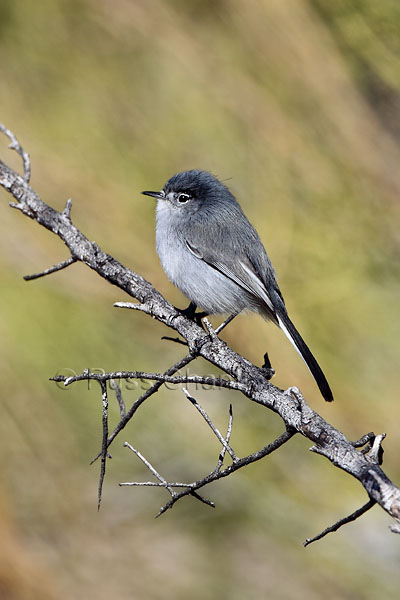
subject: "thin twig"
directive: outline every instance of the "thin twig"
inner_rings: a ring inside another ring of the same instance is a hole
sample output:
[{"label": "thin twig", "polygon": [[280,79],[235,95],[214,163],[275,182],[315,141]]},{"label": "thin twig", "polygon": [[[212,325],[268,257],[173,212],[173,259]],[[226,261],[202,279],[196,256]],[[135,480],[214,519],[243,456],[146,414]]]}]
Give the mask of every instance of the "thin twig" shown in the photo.
[{"label": "thin twig", "polygon": [[[155,470],[145,458],[140,456],[143,461],[158,479],[161,483],[147,482],[121,482],[119,486],[142,486],[170,488],[185,488],[182,492],[177,492],[169,490],[171,495],[171,500],[162,507],[156,517],[158,517],[174,505],[176,501],[185,496],[191,495],[199,499],[209,505],[214,506],[213,502],[205,499],[196,492],[206,485],[229,475],[235,471],[261,459],[279,448],[288,441],[295,435],[296,431],[287,429],[281,436],[260,450],[243,458],[238,459],[222,471],[216,468],[209,474],[203,478],[192,483],[172,482],[168,482],[160,475]],[[137,451],[131,447],[132,451],[139,455]],[[229,439],[230,432],[228,432],[227,439]],[[124,444],[130,447],[129,443]]]},{"label": "thin twig", "polygon": [[161,476],[158,472],[146,458],[136,449],[132,445],[125,441],[124,447],[128,447],[145,465],[155,477],[159,480],[163,487],[164,487],[168,490],[173,498],[176,494],[172,488],[167,482],[165,478]]},{"label": "thin twig", "polygon": [[314,542],[324,537],[328,534],[336,531],[342,526],[351,522],[355,520],[361,516],[373,507],[377,503],[373,500],[369,500],[365,505],[348,516],[340,520],[333,525],[327,528],[319,534],[312,538],[307,538],[303,545],[305,547]]},{"label": "thin twig", "polygon": [[[166,488],[166,483],[161,483],[146,481],[148,482],[120,482],[118,486],[135,487],[159,487]],[[171,482],[167,483],[170,487],[181,487],[188,488],[192,487],[193,483]]]},{"label": "thin twig", "polygon": [[[232,404],[230,404],[229,409],[229,419],[228,423],[227,432],[225,439],[226,444],[229,444],[230,439],[232,430],[233,418]],[[226,445],[224,444],[220,453],[219,457],[218,462],[215,469],[216,472],[219,472],[222,467],[226,451]]]},{"label": "thin twig", "polygon": [[[134,402],[129,410],[116,426],[114,430],[107,440],[107,447],[109,447],[112,442],[119,433],[131,419],[143,402],[144,402],[158,391],[163,384],[163,381],[157,381]],[[165,372],[165,375],[171,375],[187,365],[196,358],[192,355],[188,354],[173,365]],[[91,464],[92,464],[100,457],[101,453],[92,459]]]},{"label": "thin twig", "polygon": [[125,404],[122,395],[121,389],[119,385],[112,379],[111,378],[110,383],[111,388],[115,391],[116,398],[119,405],[120,413],[120,418],[123,419],[125,418],[126,414]]},{"label": "thin twig", "polygon": [[210,337],[213,341],[217,341],[218,339],[218,337],[210,322],[207,317],[203,317],[203,322],[210,336]]},{"label": "thin twig", "polygon": [[86,369],[81,374],[67,377],[62,375],[58,375],[49,379],[56,382],[64,382],[64,385],[67,386],[75,382],[88,380],[103,381],[107,381],[111,379],[138,379],[159,381],[163,383],[180,384],[193,384],[220,387],[240,391],[246,391],[246,386],[235,381],[228,379],[220,378],[212,376],[173,376],[157,373],[151,373],[139,371],[123,371],[107,373],[93,373]]},{"label": "thin twig", "polygon": [[193,396],[191,396],[186,388],[182,388],[183,392],[188,399],[195,407],[202,416],[224,448],[230,455],[233,461],[237,461],[237,457],[233,450],[226,441],[218,429],[214,424],[206,412],[197,401]]},{"label": "thin twig", "polygon": [[106,382],[102,381],[100,383],[102,394],[102,438],[101,461],[100,474],[99,478],[98,495],[98,509],[99,511],[102,497],[102,490],[105,474],[106,468],[107,450],[108,428],[108,402],[107,387]]},{"label": "thin twig", "polygon": [[23,150],[22,146],[19,143],[14,134],[1,123],[0,124],[0,131],[6,135],[11,141],[8,147],[18,153],[22,159],[24,172],[23,178],[26,183],[29,183],[31,174],[30,159],[29,154]]},{"label": "thin twig", "polygon": [[121,302],[115,302],[112,306],[119,308],[123,308],[142,311],[143,312],[148,312],[148,308],[145,304],[141,303]]},{"label": "thin twig", "polygon": [[215,508],[215,503],[210,500],[205,498],[195,491],[193,491],[192,490],[191,495],[205,504],[211,507]]},{"label": "thin twig", "polygon": [[353,447],[357,448],[365,446],[368,442],[370,442],[375,438],[375,434],[373,432],[369,432],[356,441],[352,441],[349,443],[351,443]]},{"label": "thin twig", "polygon": [[[178,483],[179,482],[172,483],[168,483],[166,480],[162,479],[162,481],[158,483],[154,482],[122,482],[118,485],[122,487],[125,486],[148,487],[160,487],[168,490],[173,498],[176,496],[176,492],[171,488],[178,487],[183,487],[189,489],[192,496],[211,507],[215,508],[215,503],[210,500],[205,498],[199,494],[194,490],[191,489],[194,484]],[[144,457],[139,456],[147,466],[147,462]]]},{"label": "thin twig", "polygon": [[63,210],[61,214],[70,222],[71,222],[71,215],[72,203],[72,199],[70,198],[68,198],[66,202],[66,205]]},{"label": "thin twig", "polygon": [[169,509],[180,499],[207,485],[212,482],[227,476],[245,466],[261,459],[278,449],[292,438],[297,432],[291,429],[287,429],[284,433],[271,443],[258,451],[243,458],[240,458],[224,469],[218,472],[215,470],[205,477],[200,480],[193,482],[189,488],[180,492],[160,509],[157,518]]},{"label": "thin twig", "polygon": [[28,281],[36,279],[64,269],[77,261],[77,259],[71,256],[71,257],[41,272],[29,275],[26,275],[22,278],[26,281]]}]

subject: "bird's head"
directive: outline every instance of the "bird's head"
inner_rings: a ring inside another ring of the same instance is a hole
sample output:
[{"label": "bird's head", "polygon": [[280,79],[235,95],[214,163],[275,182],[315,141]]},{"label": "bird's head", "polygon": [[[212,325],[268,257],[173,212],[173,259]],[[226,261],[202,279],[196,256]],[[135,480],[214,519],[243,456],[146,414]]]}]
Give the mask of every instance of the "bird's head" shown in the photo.
[{"label": "bird's head", "polygon": [[235,202],[234,198],[228,188],[219,180],[215,176],[208,172],[199,170],[190,170],[175,174],[167,181],[162,190],[158,192],[150,191],[144,191],[141,193],[155,198],[162,203],[168,203],[171,208],[180,209],[192,213],[205,206],[210,206],[222,201],[231,202]]}]

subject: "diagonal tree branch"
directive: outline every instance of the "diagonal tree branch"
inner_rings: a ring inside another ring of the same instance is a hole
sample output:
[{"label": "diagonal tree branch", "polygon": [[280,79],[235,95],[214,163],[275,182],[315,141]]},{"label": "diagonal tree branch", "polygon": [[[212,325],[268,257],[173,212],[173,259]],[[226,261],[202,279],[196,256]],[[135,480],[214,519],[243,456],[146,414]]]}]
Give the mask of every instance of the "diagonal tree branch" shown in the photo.
[{"label": "diagonal tree branch", "polygon": [[[142,310],[178,333],[187,342],[189,353],[182,361],[188,363],[198,355],[222,370],[237,383],[237,389],[250,400],[262,405],[278,414],[283,420],[288,431],[298,432],[314,444],[313,451],[326,457],[332,464],[353,476],[362,484],[369,497],[396,519],[400,518],[400,489],[393,484],[379,465],[364,455],[340,432],[309,407],[296,387],[284,392],[269,382],[267,370],[258,367],[232,350],[225,342],[205,331],[165,300],[161,294],[144,278],[124,266],[87,239],[72,222],[70,214],[71,203],[60,213],[42,201],[28,183],[29,173],[25,165],[23,178],[0,160],[0,184],[15,200],[11,205],[59,237],[67,247],[73,260],[82,262],[104,279],[117,287],[139,302]],[[157,391],[162,384],[162,378],[136,401],[107,440],[107,447],[126,424],[143,401]],[[175,365],[164,373],[168,377],[180,369]],[[221,471],[225,476],[231,472],[238,462]],[[7,132],[3,125],[1,131]]]}]

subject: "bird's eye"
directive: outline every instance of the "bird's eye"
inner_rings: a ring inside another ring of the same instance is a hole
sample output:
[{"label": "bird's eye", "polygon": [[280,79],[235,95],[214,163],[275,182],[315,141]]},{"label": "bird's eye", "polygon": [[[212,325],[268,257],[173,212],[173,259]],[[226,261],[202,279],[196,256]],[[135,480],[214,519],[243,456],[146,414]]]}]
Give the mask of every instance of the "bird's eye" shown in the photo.
[{"label": "bird's eye", "polygon": [[191,196],[187,193],[179,193],[177,197],[178,202],[183,204],[184,203],[188,202],[191,198]]}]

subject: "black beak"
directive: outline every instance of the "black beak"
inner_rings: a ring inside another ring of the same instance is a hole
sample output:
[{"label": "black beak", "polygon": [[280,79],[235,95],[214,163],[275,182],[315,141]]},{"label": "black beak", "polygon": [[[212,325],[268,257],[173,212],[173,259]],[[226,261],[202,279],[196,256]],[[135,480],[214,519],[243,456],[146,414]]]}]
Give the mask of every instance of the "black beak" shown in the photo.
[{"label": "black beak", "polygon": [[163,196],[162,192],[148,191],[143,191],[142,194],[153,197],[157,199],[159,199],[163,197]]}]

